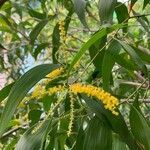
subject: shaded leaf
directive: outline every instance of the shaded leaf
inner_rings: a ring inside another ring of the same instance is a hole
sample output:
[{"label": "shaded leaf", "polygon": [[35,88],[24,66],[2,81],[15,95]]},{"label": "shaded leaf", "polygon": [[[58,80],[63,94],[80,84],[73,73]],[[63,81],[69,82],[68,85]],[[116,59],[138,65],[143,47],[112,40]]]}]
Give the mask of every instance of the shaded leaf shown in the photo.
[{"label": "shaded leaf", "polygon": [[35,49],[33,55],[36,60],[39,53],[40,54],[42,50],[49,46],[49,43],[41,43],[43,44],[39,44]]},{"label": "shaded leaf", "polygon": [[40,110],[32,110],[28,113],[28,117],[30,121],[31,120],[30,126],[31,124],[31,126],[38,122],[40,119],[40,115],[41,117],[42,111]]},{"label": "shaded leaf", "polygon": [[12,83],[6,86],[2,89],[0,91],[0,102],[4,100],[9,94],[11,89],[14,84],[15,83]]},{"label": "shaded leaf", "polygon": [[39,19],[46,19],[46,17],[47,17],[45,13],[40,13],[34,10],[29,8],[28,10],[31,17],[33,17]]},{"label": "shaded leaf", "polygon": [[128,145],[130,149],[135,150],[137,150],[138,146],[135,142],[131,134],[130,133],[122,115],[120,113],[118,109],[119,115],[117,116],[113,115],[110,111],[105,109],[103,106],[103,104],[98,100],[93,99],[86,97],[88,96],[82,95],[82,97],[88,106],[91,110],[93,112],[97,115],[97,117],[105,116],[103,117],[107,118],[103,121],[106,121],[106,119],[111,128],[115,133],[119,134],[122,140]]},{"label": "shaded leaf", "polygon": [[82,24],[87,28],[88,28],[88,26],[86,22],[85,15],[86,5],[86,1],[84,0],[73,0],[74,2],[74,7],[75,11],[79,18]]},{"label": "shaded leaf", "polygon": [[39,130],[34,133],[31,132],[37,127],[35,126],[34,126],[27,130],[23,135],[18,142],[16,146],[16,150],[42,150],[43,144],[47,135],[51,130],[52,123],[52,119],[49,119],[43,123]]},{"label": "shaded leaf", "polygon": [[84,144],[84,150],[97,150],[99,149],[104,150],[108,149],[106,150],[111,150],[112,148],[112,132],[108,126],[102,122],[99,118],[95,116],[96,117],[94,117],[89,121],[88,126],[86,130],[86,132]]},{"label": "shaded leaf", "polygon": [[102,64],[102,73],[103,85],[103,89],[107,91],[110,91],[110,85],[109,87],[110,82],[111,72],[113,67],[115,63],[115,60],[113,58],[113,56],[112,56],[110,51],[113,51],[111,52],[116,54],[114,55],[118,55],[119,54],[120,46],[116,41],[112,41],[105,53],[104,58]]},{"label": "shaded leaf", "polygon": [[130,55],[133,60],[138,66],[145,74],[147,76],[148,75],[146,66],[145,65],[141,59],[131,46],[122,41],[118,40],[117,40],[122,46],[126,52]]},{"label": "shaded leaf", "polygon": [[127,32],[127,27],[128,29],[127,25],[129,17],[128,10],[126,5],[120,2],[117,2],[117,4],[115,8],[115,11],[117,15],[118,22],[121,23],[125,23],[126,25],[123,29],[124,32]]},{"label": "shaded leaf", "polygon": [[113,139],[112,150],[127,150],[126,145],[120,138],[117,134],[113,134]]},{"label": "shaded leaf", "polygon": [[111,24],[113,19],[113,14],[116,4],[117,0],[106,0],[108,1],[104,0],[99,0],[99,14],[101,22],[101,24]]},{"label": "shaded leaf", "polygon": [[41,31],[45,26],[48,22],[48,20],[43,20],[37,24],[31,32],[29,36],[30,36],[31,42],[33,44],[40,33]]},{"label": "shaded leaf", "polygon": [[149,148],[150,150],[150,144],[149,140],[150,134],[150,128],[145,119],[140,113],[134,106],[131,106],[130,113],[130,117],[129,115],[130,121],[131,130],[136,139],[141,143],[142,144],[140,144],[142,148],[144,145],[144,149],[148,150]]}]

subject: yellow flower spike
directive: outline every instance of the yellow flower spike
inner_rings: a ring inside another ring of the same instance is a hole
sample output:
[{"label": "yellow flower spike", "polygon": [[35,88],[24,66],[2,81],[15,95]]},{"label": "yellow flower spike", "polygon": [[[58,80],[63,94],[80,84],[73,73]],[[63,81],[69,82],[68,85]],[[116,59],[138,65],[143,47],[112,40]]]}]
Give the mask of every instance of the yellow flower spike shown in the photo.
[{"label": "yellow flower spike", "polygon": [[119,104],[119,102],[117,98],[113,96],[109,93],[104,91],[103,89],[96,87],[92,85],[87,85],[80,83],[77,83],[70,85],[69,89],[71,90],[69,91],[75,94],[82,93],[88,94],[86,95],[95,97],[103,102],[104,106],[104,108],[110,110],[114,115],[118,115],[118,112],[115,111],[116,108]]},{"label": "yellow flower spike", "polygon": [[43,97],[44,93],[45,95],[45,90],[43,86],[39,84],[35,87],[35,88],[33,92],[32,93],[31,98],[39,98]]},{"label": "yellow flower spike", "polygon": [[56,92],[61,92],[64,88],[64,86],[60,85],[56,86],[53,87],[48,89],[46,92],[48,95],[52,95],[58,93]]},{"label": "yellow flower spike", "polygon": [[48,80],[53,80],[54,79],[61,74],[64,70],[64,68],[60,67],[62,68],[59,68],[53,71],[46,76],[48,78],[50,79]]}]

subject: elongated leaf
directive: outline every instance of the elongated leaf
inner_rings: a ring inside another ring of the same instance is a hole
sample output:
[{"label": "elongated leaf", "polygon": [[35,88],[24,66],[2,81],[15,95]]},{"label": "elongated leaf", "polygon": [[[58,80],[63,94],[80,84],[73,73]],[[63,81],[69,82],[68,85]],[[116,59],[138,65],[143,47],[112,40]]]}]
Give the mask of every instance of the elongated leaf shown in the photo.
[{"label": "elongated leaf", "polygon": [[131,45],[131,46],[141,58],[142,60],[148,63],[150,63],[150,52],[148,51],[141,51],[143,50],[139,48],[141,47],[138,48],[134,46]]},{"label": "elongated leaf", "polygon": [[113,143],[112,150],[127,150],[126,145],[123,141],[122,142],[120,138],[117,134],[113,134]]},{"label": "elongated leaf", "polygon": [[147,77],[148,72],[147,74],[147,69],[145,65],[141,59],[131,46],[122,41],[118,40],[117,40],[122,46],[126,52],[130,55],[133,60],[145,74]]},{"label": "elongated leaf", "polygon": [[44,13],[40,13],[36,11],[34,11],[34,10],[29,8],[28,10],[31,17],[32,17],[40,19],[46,19],[46,14]]},{"label": "elongated leaf", "polygon": [[15,83],[12,83],[6,86],[2,89],[0,91],[0,102],[4,100],[9,94],[11,89],[14,84]]},{"label": "elongated leaf", "polygon": [[80,129],[79,129],[77,137],[75,146],[73,150],[83,149],[84,142],[85,136],[85,131],[83,130],[83,126],[81,123]]},{"label": "elongated leaf", "polygon": [[85,15],[86,5],[86,1],[84,0],[73,0],[74,2],[74,7],[75,11],[79,18],[82,24],[86,27],[88,27],[86,22]]},{"label": "elongated leaf", "polygon": [[40,54],[42,50],[46,48],[49,44],[50,43],[43,43],[39,45],[38,45],[36,49],[34,50],[34,54],[33,55],[36,60],[39,53]]},{"label": "elongated leaf", "polygon": [[43,20],[37,24],[31,32],[30,35],[29,34],[32,44],[33,44],[40,33],[41,31],[45,26],[48,22],[48,20]]},{"label": "elongated leaf", "polygon": [[[139,147],[138,146],[135,142],[132,136],[129,131],[127,126],[122,115],[121,116],[120,112],[118,116],[113,115],[110,111],[109,111],[104,108],[102,104],[99,100],[92,99],[87,97],[88,96],[82,95],[82,97],[88,106],[91,110],[93,112],[99,117],[99,116],[103,116],[106,117],[107,121],[109,122],[110,126],[115,133],[119,134],[122,140],[128,145],[130,149],[135,150]],[[119,110],[118,111],[119,113]]]},{"label": "elongated leaf", "polygon": [[113,19],[113,14],[116,4],[117,0],[106,0],[108,1],[104,0],[99,0],[99,14],[101,22],[101,24],[111,24]]},{"label": "elongated leaf", "polygon": [[109,91],[110,91],[110,86],[109,86],[111,74],[112,69],[115,63],[115,59],[114,61],[113,57],[110,52],[111,51],[117,55],[118,55],[120,48],[120,44],[119,46],[118,42],[114,41],[109,45],[109,48],[107,49],[105,54],[104,57],[102,65],[102,72],[103,86],[104,90]]},{"label": "elongated leaf", "polygon": [[84,149],[87,150],[96,150],[100,149],[101,150],[111,150],[112,148],[112,132],[109,127],[105,124],[96,116],[92,118],[89,122],[86,132],[84,144]]},{"label": "elongated leaf", "polygon": [[150,149],[150,144],[149,140],[150,134],[150,128],[145,119],[138,111],[134,106],[131,106],[130,115],[130,122],[131,130],[135,138],[141,143],[141,147],[145,146],[144,147],[145,150],[146,150]]},{"label": "elongated leaf", "polygon": [[[120,2],[117,2],[117,4],[115,8],[115,10],[117,17],[119,23],[123,23],[122,22],[127,24],[128,22],[129,14],[128,15],[128,10],[126,5]],[[124,33],[125,32],[127,32],[127,25],[123,28]]]},{"label": "elongated leaf", "polygon": [[43,144],[47,135],[51,130],[52,123],[52,119],[48,119],[47,121],[43,123],[43,124],[40,128],[39,130],[34,133],[31,132],[37,127],[34,126],[30,128],[30,129],[25,132],[18,142],[16,146],[16,150],[42,150]]},{"label": "elongated leaf", "polygon": [[99,75],[101,73],[102,63],[103,58],[105,53],[105,49],[107,48],[104,47],[107,41],[107,36],[102,37],[99,41],[98,39],[94,44],[90,46],[89,51],[89,55],[90,53],[91,60],[93,60],[93,63],[96,68],[97,71],[99,71]]},{"label": "elongated leaf", "polygon": [[69,68],[68,73],[69,74],[74,65],[80,60],[83,55],[84,53],[85,55],[86,50],[88,50],[91,45],[95,43],[95,42],[103,37],[107,34],[110,33],[115,30],[119,28],[121,28],[124,26],[121,24],[116,24],[118,25],[114,25],[109,28],[103,28],[92,36],[87,42],[83,44],[81,48],[72,61]]},{"label": "elongated leaf", "polygon": [[57,68],[59,66],[57,65],[43,64],[45,65],[40,65],[30,70],[21,77],[15,84],[11,90],[7,100],[7,102],[5,106],[4,110],[0,119],[0,136],[1,136],[7,127],[8,124],[15,111],[16,108],[21,101],[26,95],[33,86],[40,80],[44,77],[50,72]]},{"label": "elongated leaf", "polygon": [[[147,20],[146,18],[145,20],[146,16],[142,17],[136,17],[137,20],[142,26],[145,30],[147,32],[150,34],[150,29],[149,25],[146,24],[148,23]],[[134,15],[135,16],[141,15],[133,10],[132,11]]]}]

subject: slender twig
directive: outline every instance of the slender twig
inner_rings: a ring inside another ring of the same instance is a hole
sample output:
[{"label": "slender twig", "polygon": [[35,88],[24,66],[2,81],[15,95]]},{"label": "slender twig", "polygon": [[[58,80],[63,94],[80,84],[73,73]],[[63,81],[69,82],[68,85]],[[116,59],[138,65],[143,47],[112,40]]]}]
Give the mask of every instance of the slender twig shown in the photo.
[{"label": "slender twig", "polygon": [[25,125],[17,127],[8,131],[9,132],[4,133],[0,138],[0,140],[1,140],[7,137],[15,132],[16,132],[21,129],[26,129],[27,128],[27,124],[25,124]]},{"label": "slender twig", "polygon": [[137,18],[141,17],[148,16],[150,15],[150,13],[146,14],[138,15],[130,16],[129,19],[133,18]]}]

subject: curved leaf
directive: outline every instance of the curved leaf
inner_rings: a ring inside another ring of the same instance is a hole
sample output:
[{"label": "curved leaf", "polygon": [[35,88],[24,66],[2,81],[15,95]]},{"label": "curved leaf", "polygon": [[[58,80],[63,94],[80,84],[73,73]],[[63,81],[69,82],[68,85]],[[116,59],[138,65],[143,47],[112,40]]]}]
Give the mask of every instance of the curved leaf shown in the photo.
[{"label": "curved leaf", "polygon": [[123,141],[122,142],[120,138],[117,134],[113,134],[113,141],[112,150],[127,150],[126,145]]},{"label": "curved leaf", "polygon": [[[115,10],[117,17],[119,23],[123,23],[122,22],[127,24],[128,23],[129,16],[127,6],[124,4],[120,2],[117,2],[117,4],[115,8]],[[127,32],[127,25],[123,28],[124,33],[125,32]]]},{"label": "curved leaf", "polygon": [[130,55],[133,60],[138,66],[145,74],[147,76],[148,75],[146,66],[145,65],[141,59],[131,46],[122,41],[121,41],[117,39],[117,40],[122,46],[126,52]]},{"label": "curved leaf", "polygon": [[33,44],[41,31],[45,26],[48,22],[48,20],[43,20],[37,24],[31,32],[29,36],[30,36],[31,42]]},{"label": "curved leaf", "polygon": [[121,116],[120,112],[118,116],[113,115],[110,111],[105,109],[102,104],[99,100],[91,99],[84,95],[82,95],[82,97],[88,106],[91,110],[93,112],[99,117],[103,115],[103,116],[107,118],[106,119],[110,125],[110,126],[115,133],[119,134],[122,140],[128,145],[130,149],[135,150],[137,150],[138,146],[135,142],[131,134],[130,133],[122,115]]},{"label": "curved leaf", "polygon": [[57,65],[43,64],[45,65],[41,65],[37,66],[30,70],[21,77],[15,84],[12,88],[8,97],[7,102],[5,106],[4,110],[0,119],[0,136],[1,136],[7,127],[10,120],[14,113],[16,109],[16,108],[21,101],[26,95],[33,86],[50,72],[57,68],[59,66]]},{"label": "curved leaf", "polygon": [[2,89],[0,91],[0,102],[4,100],[9,94],[11,89],[14,84],[15,83],[12,83],[6,86]]},{"label": "curved leaf", "polygon": [[82,24],[87,28],[88,28],[85,17],[86,3],[86,1],[84,0],[73,0],[74,2],[74,7],[75,11],[79,18]]},{"label": "curved leaf", "polygon": [[113,14],[116,4],[117,0],[99,0],[99,14],[101,22],[101,24],[111,24],[113,19]]},{"label": "curved leaf", "polygon": [[115,63],[115,60],[113,58],[113,56],[112,56],[110,51],[112,51],[113,55],[115,53],[117,55],[118,55],[120,48],[120,44],[119,46],[118,42],[114,41],[112,41],[105,53],[104,58],[102,64],[102,73],[103,85],[103,89],[107,91],[110,91],[110,86],[109,88],[111,73],[112,69]]},{"label": "curved leaf", "polygon": [[130,117],[130,122],[131,130],[136,139],[141,143],[141,147],[145,146],[144,147],[145,150],[149,150],[150,148],[150,144],[149,140],[150,136],[150,128],[142,114],[141,115],[139,111],[138,113],[138,110],[133,106],[131,106],[130,114],[129,119]]},{"label": "curved leaf", "polygon": [[27,130],[23,135],[18,142],[16,146],[16,150],[42,150],[43,144],[47,135],[51,130],[52,124],[53,124],[52,119],[47,119],[49,120],[45,121],[38,131],[37,131],[34,133],[31,132],[37,127],[35,126],[34,126]]},{"label": "curved leaf", "polygon": [[89,121],[88,126],[86,132],[84,144],[84,150],[99,150],[97,149],[104,150],[111,150],[112,148],[112,132],[109,127],[105,124],[96,116],[94,117]]}]

